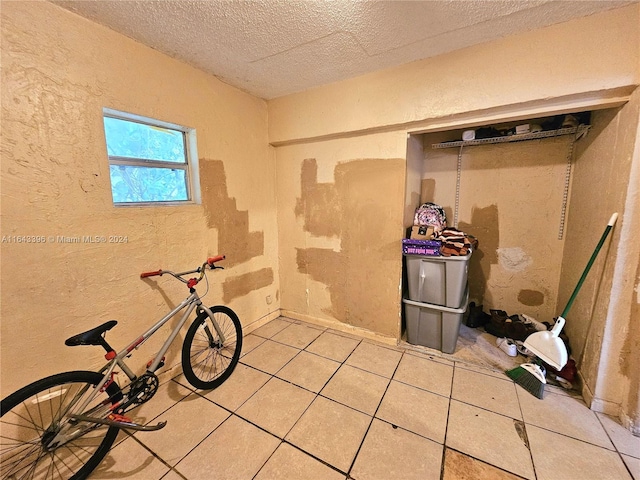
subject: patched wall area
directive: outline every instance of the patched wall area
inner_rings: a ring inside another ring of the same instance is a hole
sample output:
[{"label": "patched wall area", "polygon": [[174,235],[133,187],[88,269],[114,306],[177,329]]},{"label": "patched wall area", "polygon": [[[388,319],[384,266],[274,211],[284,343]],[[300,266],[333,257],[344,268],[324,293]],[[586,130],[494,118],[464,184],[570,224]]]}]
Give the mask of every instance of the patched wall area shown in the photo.
[{"label": "patched wall area", "polygon": [[[140,280],[140,272],[161,269],[181,271],[197,267],[209,256],[226,254],[225,269],[209,273],[209,294],[203,299],[209,305],[225,303],[234,309],[245,326],[279,310],[274,159],[268,145],[266,102],[221,83],[213,77],[46,2],[10,2],[2,5],[2,236],[7,238],[40,237],[42,242],[2,242],[2,262],[2,396],[29,382],[58,371],[99,368],[104,361],[100,348],[64,346],[64,339],[114,318],[120,323],[108,334],[114,348],[122,348],[189,294],[185,286],[166,277]],[[177,206],[115,207],[112,203],[102,112],[103,106],[196,129],[202,203]],[[143,365],[159,347],[169,329],[165,327],[136,353],[134,365]],[[178,363],[181,334],[168,356],[167,365]],[[84,237],[105,237],[105,242],[88,243]]]},{"label": "patched wall area", "polygon": [[[312,319],[332,320],[394,338],[399,337],[400,285],[401,266],[398,260],[401,248],[402,212],[404,189],[405,161],[402,157],[405,136],[396,134],[373,136],[349,141],[337,140],[319,144],[282,147],[277,149],[278,221],[280,234],[282,306],[284,314]],[[367,158],[350,157],[350,150],[379,156]]]},{"label": "patched wall area", "polygon": [[[550,321],[559,313],[555,311],[564,241],[558,238],[563,202],[567,157],[570,152],[571,137],[554,138],[506,144],[472,146],[463,148],[460,181],[458,228],[478,238],[480,247],[473,254],[469,264],[470,298],[483,305],[486,312],[492,308],[506,310],[509,314],[524,313],[543,321]],[[427,134],[424,138],[425,159],[422,187],[422,201],[432,201],[443,206],[447,212],[448,224],[454,226],[458,148],[437,150],[431,147],[442,137]]]}]

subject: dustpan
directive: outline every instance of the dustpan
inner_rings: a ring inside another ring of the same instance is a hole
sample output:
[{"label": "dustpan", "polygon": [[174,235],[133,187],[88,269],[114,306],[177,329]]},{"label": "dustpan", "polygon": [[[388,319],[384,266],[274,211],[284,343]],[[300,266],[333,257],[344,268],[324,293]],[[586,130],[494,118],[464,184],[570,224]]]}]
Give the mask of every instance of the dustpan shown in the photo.
[{"label": "dustpan", "polygon": [[565,323],[565,318],[586,277],[594,262],[604,242],[617,219],[618,214],[614,213],[611,217],[601,237],[566,306],[561,315],[557,318],[553,328],[549,331],[543,331],[534,333],[528,336],[524,343],[524,347],[531,351],[534,355],[538,357],[546,363],[559,371],[565,366],[568,360],[568,355],[566,347],[559,335]]},{"label": "dustpan", "polygon": [[561,370],[568,361],[568,353],[565,345],[562,339],[558,336],[565,323],[565,319],[560,315],[556,320],[552,330],[536,332],[528,336],[525,340],[524,347],[529,350],[543,361],[557,370]]}]

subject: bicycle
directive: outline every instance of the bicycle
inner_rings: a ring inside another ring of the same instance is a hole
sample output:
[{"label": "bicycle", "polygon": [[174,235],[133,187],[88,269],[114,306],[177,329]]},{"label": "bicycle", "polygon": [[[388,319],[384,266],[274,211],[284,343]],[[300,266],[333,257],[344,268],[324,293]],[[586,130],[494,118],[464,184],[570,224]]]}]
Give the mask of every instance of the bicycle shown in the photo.
[{"label": "bicycle", "polygon": [[[124,414],[150,400],[157,391],[159,380],[155,372],[164,365],[165,354],[192,312],[196,309],[196,317],[185,335],[182,347],[181,360],[184,377],[197,389],[213,389],[222,384],[231,374],[238,363],[242,346],[242,330],[238,316],[229,308],[221,305],[209,307],[203,305],[195,287],[204,278],[206,269],[223,269],[214,264],[226,258],[222,255],[210,258],[196,269],[179,273],[163,270],[141,273],[140,278],[170,275],[186,284],[190,295],[160,320],[117,353],[106,340],[105,334],[118,323],[114,319],[65,340],[67,346],[91,345],[104,347],[107,363],[98,371],[71,371],[50,376],[36,381],[11,394],[0,402],[0,474],[3,479],[42,478],[84,479],[96,468],[111,448],[120,429],[139,431],[154,431],[163,428],[166,422],[149,425],[137,424]],[[145,373],[137,377],[125,362],[142,344],[182,310],[183,314],[156,355],[146,365]],[[128,377],[128,384],[121,388],[115,379],[117,367]],[[199,277],[182,278],[199,272]]]}]

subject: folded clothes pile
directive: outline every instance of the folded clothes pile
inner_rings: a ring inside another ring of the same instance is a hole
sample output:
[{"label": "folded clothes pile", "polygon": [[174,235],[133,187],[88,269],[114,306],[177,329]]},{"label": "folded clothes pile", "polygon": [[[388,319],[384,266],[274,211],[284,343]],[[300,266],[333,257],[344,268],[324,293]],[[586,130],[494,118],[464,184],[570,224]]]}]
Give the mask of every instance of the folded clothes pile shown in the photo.
[{"label": "folded clothes pile", "polygon": [[465,233],[457,229],[451,227],[447,227],[435,235],[435,239],[443,242],[440,250],[442,256],[466,256],[472,249],[476,249],[478,245],[478,241],[474,236],[465,234]]}]

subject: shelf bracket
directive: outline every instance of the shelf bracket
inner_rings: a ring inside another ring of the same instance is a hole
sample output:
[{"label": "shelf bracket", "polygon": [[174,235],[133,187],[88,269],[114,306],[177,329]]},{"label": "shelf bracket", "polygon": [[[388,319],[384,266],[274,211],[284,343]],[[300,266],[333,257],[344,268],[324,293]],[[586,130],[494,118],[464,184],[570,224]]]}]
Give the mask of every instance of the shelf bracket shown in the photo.
[{"label": "shelf bracket", "polygon": [[460,200],[460,185],[461,179],[462,161],[463,145],[460,145],[457,162],[457,166],[456,187],[455,196],[454,219],[454,228],[458,229],[459,202]]},{"label": "shelf bracket", "polygon": [[571,140],[569,144],[566,160],[565,177],[563,192],[558,235],[558,241],[563,239],[565,225],[566,215],[571,178],[574,148],[575,142],[583,135],[577,133]]}]

